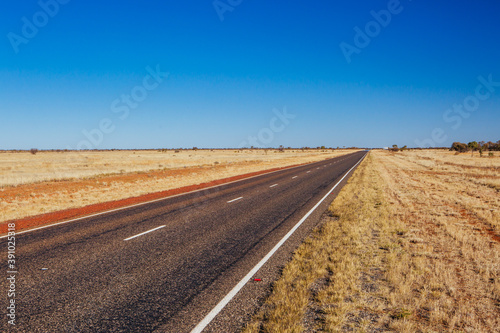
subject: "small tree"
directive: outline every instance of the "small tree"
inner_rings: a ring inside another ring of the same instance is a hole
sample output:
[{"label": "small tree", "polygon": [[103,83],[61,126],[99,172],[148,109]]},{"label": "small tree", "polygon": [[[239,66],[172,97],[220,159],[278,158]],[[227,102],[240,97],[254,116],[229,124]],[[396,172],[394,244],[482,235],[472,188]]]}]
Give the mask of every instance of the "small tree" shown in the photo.
[{"label": "small tree", "polygon": [[473,154],[474,150],[478,150],[479,146],[477,142],[476,141],[472,141],[467,144],[468,147],[471,151],[471,156],[473,156]]},{"label": "small tree", "polygon": [[471,141],[473,142],[469,142],[467,145],[469,149],[473,150],[477,150],[479,147],[478,143],[475,141]]},{"label": "small tree", "polygon": [[35,155],[38,151],[38,149],[34,148],[33,148],[30,150],[31,154]]}]

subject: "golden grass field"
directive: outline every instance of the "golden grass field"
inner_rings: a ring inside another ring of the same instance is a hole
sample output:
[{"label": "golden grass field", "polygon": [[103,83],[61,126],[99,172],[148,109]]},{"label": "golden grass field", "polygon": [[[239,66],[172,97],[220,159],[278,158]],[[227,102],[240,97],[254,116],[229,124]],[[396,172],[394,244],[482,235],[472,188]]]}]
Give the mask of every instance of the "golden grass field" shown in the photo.
[{"label": "golden grass field", "polygon": [[146,150],[135,151],[39,152],[34,155],[27,152],[0,152],[0,222],[45,213],[126,198],[215,180],[272,168],[317,161],[353,152],[356,150],[286,150],[282,152],[270,150],[193,150],[167,151]]},{"label": "golden grass field", "polygon": [[271,294],[260,311],[245,329],[245,333],[266,332],[376,332],[386,331],[407,332],[500,332],[500,157],[488,158],[454,153],[442,150],[403,151],[402,152],[372,151],[359,167],[323,217],[323,222],[299,248],[284,269],[281,279],[275,283]]}]

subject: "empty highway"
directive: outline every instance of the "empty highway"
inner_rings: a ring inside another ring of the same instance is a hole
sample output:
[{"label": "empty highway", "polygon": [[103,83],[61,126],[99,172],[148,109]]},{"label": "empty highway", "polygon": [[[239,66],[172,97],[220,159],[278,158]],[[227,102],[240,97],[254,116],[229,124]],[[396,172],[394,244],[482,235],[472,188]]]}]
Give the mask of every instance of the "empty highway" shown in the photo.
[{"label": "empty highway", "polygon": [[163,199],[65,223],[17,234],[15,254],[16,323],[15,328],[7,322],[7,295],[9,288],[7,257],[7,237],[0,238],[3,258],[0,271],[5,272],[0,284],[2,292],[2,331],[41,332],[235,332],[254,313],[293,251],[316,224],[319,218],[358,164],[367,153],[363,151],[323,161],[279,171],[199,191]]}]

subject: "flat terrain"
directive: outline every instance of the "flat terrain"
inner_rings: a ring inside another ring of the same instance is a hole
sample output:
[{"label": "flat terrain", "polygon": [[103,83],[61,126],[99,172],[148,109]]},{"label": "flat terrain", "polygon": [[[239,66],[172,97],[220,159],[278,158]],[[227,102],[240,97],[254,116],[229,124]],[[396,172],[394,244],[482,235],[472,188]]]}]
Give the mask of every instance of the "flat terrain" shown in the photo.
[{"label": "flat terrain", "polygon": [[362,163],[323,217],[323,224],[296,252],[292,261],[287,265],[262,309],[247,327],[245,332],[376,332],[387,331],[410,332],[500,332],[500,160],[498,156],[480,158],[477,153],[457,154],[447,151],[425,150],[400,152],[374,151]]},{"label": "flat terrain", "polygon": [[286,150],[282,152],[274,150],[180,150],[154,151],[59,152],[38,152],[35,156],[28,152],[16,153],[6,152],[0,153],[0,222],[40,214],[115,200],[202,183],[242,174],[274,168],[323,160],[353,152],[353,150]]},{"label": "flat terrain", "polygon": [[[349,155],[258,176],[199,192],[194,192],[67,223],[30,231],[16,235],[16,288],[17,330],[24,332],[188,332],[300,221],[304,222],[256,274],[262,281],[248,283],[207,328],[207,332],[237,332],[256,310],[282,265],[313,227],[345,182],[334,188],[347,173],[367,153],[358,152]],[[6,298],[3,299],[1,327],[6,328]],[[5,278],[0,280],[0,289],[7,295],[8,282]],[[8,271],[6,260],[0,262],[0,271]],[[0,247],[7,248],[7,239],[1,238]]]}]

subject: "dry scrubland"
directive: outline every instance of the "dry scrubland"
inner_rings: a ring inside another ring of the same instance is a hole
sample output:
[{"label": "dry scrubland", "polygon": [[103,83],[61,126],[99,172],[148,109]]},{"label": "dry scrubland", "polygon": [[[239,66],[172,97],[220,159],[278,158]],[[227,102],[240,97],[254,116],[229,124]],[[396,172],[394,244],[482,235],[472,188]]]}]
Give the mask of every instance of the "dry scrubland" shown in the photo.
[{"label": "dry scrubland", "polygon": [[275,150],[183,150],[177,151],[118,151],[96,152],[38,152],[35,156],[27,152],[18,153],[6,152],[0,153],[0,221],[4,221],[39,214],[114,200],[206,182],[228,177],[272,168],[317,161],[353,152],[355,150],[286,150],[282,153]]},{"label": "dry scrubland", "polygon": [[482,158],[468,154],[455,155],[447,151],[410,151],[395,153],[384,151],[372,151],[324,215],[324,222],[296,252],[292,260],[284,269],[282,278],[276,283],[265,305],[246,328],[245,332],[375,332],[388,331],[411,332],[500,332],[500,197],[499,192],[500,170],[500,157]]}]

